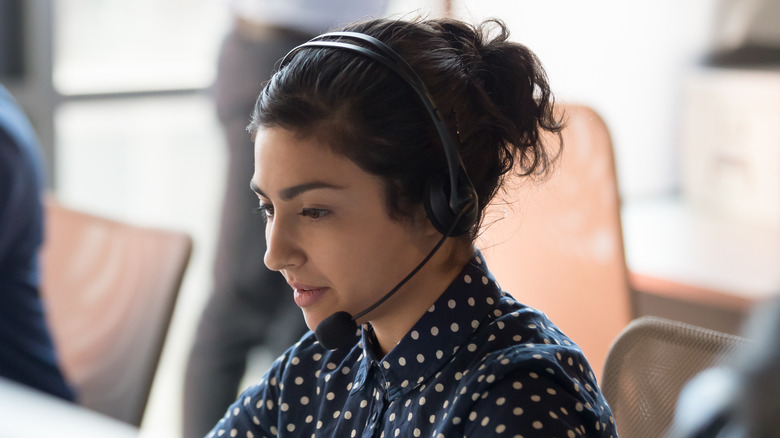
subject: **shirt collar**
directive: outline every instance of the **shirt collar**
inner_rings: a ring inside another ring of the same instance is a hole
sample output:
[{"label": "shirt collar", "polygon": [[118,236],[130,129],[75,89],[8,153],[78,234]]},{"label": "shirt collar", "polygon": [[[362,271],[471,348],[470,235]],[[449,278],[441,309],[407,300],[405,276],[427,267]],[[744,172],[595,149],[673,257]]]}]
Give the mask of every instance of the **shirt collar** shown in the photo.
[{"label": "shirt collar", "polygon": [[354,392],[364,385],[373,367],[377,385],[386,391],[390,400],[400,397],[425,382],[446,364],[459,349],[463,348],[474,332],[486,319],[497,305],[502,295],[500,288],[488,270],[480,251],[476,250],[474,257],[469,261],[453,282],[404,337],[385,357],[380,359],[375,353],[376,338],[370,325],[364,325],[362,332],[362,359],[353,386]]}]

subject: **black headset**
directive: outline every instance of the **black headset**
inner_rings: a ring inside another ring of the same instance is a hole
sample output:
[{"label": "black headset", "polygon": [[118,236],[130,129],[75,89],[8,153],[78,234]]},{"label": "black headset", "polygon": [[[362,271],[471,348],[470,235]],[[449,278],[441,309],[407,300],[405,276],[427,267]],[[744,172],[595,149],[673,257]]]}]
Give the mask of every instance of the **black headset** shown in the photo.
[{"label": "black headset", "polygon": [[[424,206],[429,219],[436,229],[446,237],[451,237],[467,234],[476,221],[478,212],[476,191],[468,176],[454,140],[424,83],[407,62],[387,45],[374,37],[359,32],[331,32],[319,36],[294,48],[281,61],[280,70],[288,63],[300,49],[310,47],[341,49],[365,56],[387,67],[405,81],[416,93],[423,104],[439,135],[448,165],[448,175],[443,174],[435,175],[428,180],[424,198]],[[363,46],[343,41],[344,40],[355,40],[370,46],[373,50]]]}]

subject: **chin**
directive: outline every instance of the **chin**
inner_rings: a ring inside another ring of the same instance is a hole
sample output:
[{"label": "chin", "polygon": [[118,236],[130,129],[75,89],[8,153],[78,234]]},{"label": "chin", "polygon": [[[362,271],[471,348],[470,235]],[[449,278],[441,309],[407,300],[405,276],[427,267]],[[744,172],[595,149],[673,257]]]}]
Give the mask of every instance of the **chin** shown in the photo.
[{"label": "chin", "polygon": [[325,319],[325,318],[318,315],[311,315],[304,311],[303,314],[305,322],[310,331],[314,331],[321,321]]}]

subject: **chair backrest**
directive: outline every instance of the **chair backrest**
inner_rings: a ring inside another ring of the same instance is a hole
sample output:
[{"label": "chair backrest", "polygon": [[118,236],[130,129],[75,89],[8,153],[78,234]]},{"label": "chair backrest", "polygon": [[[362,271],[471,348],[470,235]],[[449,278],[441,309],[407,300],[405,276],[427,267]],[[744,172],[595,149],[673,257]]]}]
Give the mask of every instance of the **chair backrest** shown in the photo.
[{"label": "chair backrest", "polygon": [[65,375],[75,388],[79,404],[132,424],[140,425],[178,292],[192,249],[192,239],[184,233],[135,226],[74,210],[49,199],[46,205],[46,231],[42,260],[42,294],[47,310],[47,316]]},{"label": "chair backrest", "polygon": [[[490,268],[503,288],[521,302],[542,311],[582,348],[598,377],[611,342],[632,318],[620,218],[620,206],[611,139],[606,125],[594,110],[583,106],[563,105],[567,125],[562,133],[563,149],[549,178],[540,182],[509,181],[506,195],[500,194],[489,208],[477,244],[481,248]],[[559,139],[546,137],[553,153],[557,152]]]},{"label": "chair backrest", "polygon": [[679,322],[651,316],[644,316],[631,322],[617,337],[608,354],[601,383],[602,392],[609,403],[616,421],[619,435],[624,438],[663,437],[671,424],[681,389],[692,378],[705,369],[716,366],[729,365],[740,350],[750,345],[747,339]]}]

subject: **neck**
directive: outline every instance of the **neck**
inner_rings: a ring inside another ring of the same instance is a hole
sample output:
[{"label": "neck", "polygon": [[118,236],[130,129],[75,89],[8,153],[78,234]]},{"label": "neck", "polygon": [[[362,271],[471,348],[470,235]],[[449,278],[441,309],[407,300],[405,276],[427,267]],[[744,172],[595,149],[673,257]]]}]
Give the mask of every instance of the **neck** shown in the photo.
[{"label": "neck", "polygon": [[445,243],[437,254],[418,272],[416,276],[385,303],[382,312],[375,315],[368,315],[383,356],[393,349],[452,283],[473,254],[473,248],[461,249],[456,240],[450,240]]}]

